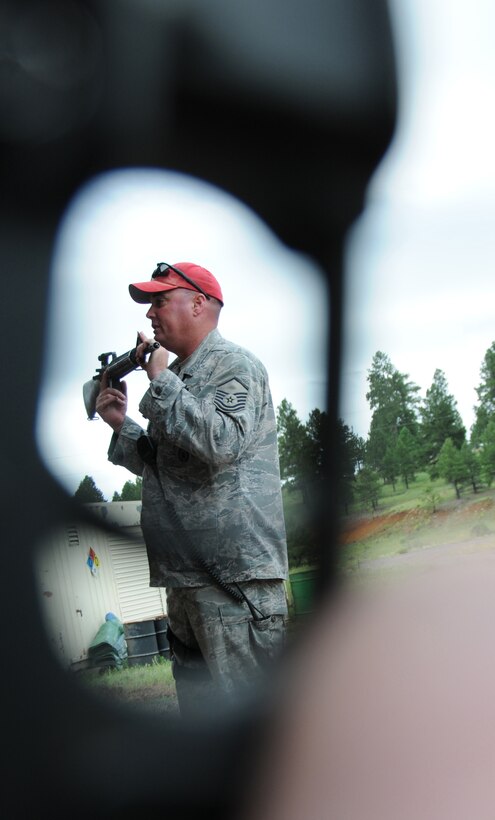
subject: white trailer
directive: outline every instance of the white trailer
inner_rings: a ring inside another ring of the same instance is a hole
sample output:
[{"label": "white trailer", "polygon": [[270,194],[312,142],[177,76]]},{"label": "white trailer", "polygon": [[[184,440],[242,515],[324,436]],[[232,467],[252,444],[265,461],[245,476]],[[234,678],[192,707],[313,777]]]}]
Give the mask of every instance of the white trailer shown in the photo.
[{"label": "white trailer", "polygon": [[[50,644],[54,653],[65,668],[74,670],[88,665],[88,648],[108,613],[112,611],[125,625],[144,623],[164,618],[167,612],[165,589],[149,587],[149,567],[140,525],[140,501],[97,503],[87,505],[95,516],[95,524],[74,525],[70,523],[55,532],[41,544],[36,561],[36,571],[42,611]],[[98,526],[98,517],[117,528],[113,533]]]}]

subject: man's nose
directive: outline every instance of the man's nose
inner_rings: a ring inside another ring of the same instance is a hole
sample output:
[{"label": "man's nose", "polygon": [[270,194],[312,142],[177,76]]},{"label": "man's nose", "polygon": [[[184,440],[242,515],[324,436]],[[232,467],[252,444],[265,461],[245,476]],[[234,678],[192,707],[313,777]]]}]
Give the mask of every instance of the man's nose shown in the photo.
[{"label": "man's nose", "polygon": [[154,308],[153,304],[152,306],[151,304],[146,314],[146,318],[151,318],[152,316],[152,312]]}]

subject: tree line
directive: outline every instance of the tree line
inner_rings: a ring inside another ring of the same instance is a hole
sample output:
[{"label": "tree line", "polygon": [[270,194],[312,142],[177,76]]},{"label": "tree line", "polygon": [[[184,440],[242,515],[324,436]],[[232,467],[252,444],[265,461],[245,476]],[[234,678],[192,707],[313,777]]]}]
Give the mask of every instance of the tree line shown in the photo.
[{"label": "tree line", "polygon": [[[478,401],[474,408],[475,420],[468,434],[457,407],[457,401],[450,392],[445,372],[436,368],[431,384],[422,399],[419,387],[395,367],[388,355],[381,351],[376,351],[367,375],[368,389],[366,395],[372,414],[367,439],[360,437],[340,418],[337,423],[336,452],[330,454],[332,469],[336,470],[338,499],[344,514],[356,503],[373,510],[377,508],[382,487],[388,484],[395,490],[399,480],[408,488],[418,472],[427,472],[432,479],[441,478],[451,484],[458,499],[466,489],[476,493],[482,486],[491,486],[495,475],[495,341],[486,352],[480,368],[479,384],[475,389]],[[281,474],[288,488],[299,488],[306,498],[310,497],[323,466],[328,421],[325,413],[313,409],[306,425],[300,421],[294,408],[284,399],[277,411]]]},{"label": "tree line", "polygon": [[418,472],[427,472],[432,479],[441,478],[451,484],[457,498],[467,489],[475,493],[483,486],[491,486],[495,475],[495,341],[486,352],[480,368],[479,383],[475,390],[478,400],[474,408],[474,423],[468,433],[459,413],[455,397],[450,393],[445,373],[440,369],[435,370],[432,382],[422,399],[419,394],[420,388],[394,366],[389,356],[380,351],[375,354],[367,377],[368,387],[366,398],[372,411],[369,433],[366,440],[358,438],[344,425],[344,434],[352,451],[359,453],[349,471],[344,470],[340,495],[341,504],[346,509],[351,501],[358,501],[376,510],[382,485],[389,484],[394,488],[400,479],[408,487]]},{"label": "tree line", "polygon": [[[77,489],[74,494],[74,498],[83,503],[106,502],[107,500],[104,496],[103,492],[98,488],[92,476],[86,475],[81,481]],[[125,482],[120,493],[116,491],[113,494],[112,501],[125,501],[140,500],[142,495],[142,479],[138,475],[134,481],[129,480]]]}]

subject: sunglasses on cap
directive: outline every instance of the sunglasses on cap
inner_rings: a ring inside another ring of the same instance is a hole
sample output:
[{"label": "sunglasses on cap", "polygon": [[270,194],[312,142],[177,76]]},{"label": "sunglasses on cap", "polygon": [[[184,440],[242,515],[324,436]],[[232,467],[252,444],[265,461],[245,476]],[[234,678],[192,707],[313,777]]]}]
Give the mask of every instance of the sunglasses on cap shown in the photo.
[{"label": "sunglasses on cap", "polygon": [[171,270],[175,272],[209,300],[211,298],[194,280],[189,277],[178,268],[170,264],[161,262],[156,264],[157,266],[150,279],[161,278],[166,278]]}]

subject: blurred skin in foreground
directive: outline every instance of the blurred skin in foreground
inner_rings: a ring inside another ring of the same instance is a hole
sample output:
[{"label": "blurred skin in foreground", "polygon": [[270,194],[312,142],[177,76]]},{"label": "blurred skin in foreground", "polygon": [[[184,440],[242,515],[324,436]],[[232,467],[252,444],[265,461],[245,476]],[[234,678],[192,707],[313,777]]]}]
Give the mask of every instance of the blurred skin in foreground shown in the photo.
[{"label": "blurred skin in foreground", "polygon": [[492,820],[495,815],[495,790],[493,771],[495,756],[495,556],[488,554],[480,558],[467,557],[454,568],[426,570],[411,579],[343,589],[309,629],[306,641],[284,677],[289,681],[272,744],[266,751],[266,778],[262,777],[246,820],[352,820],[363,817],[367,820]]}]

